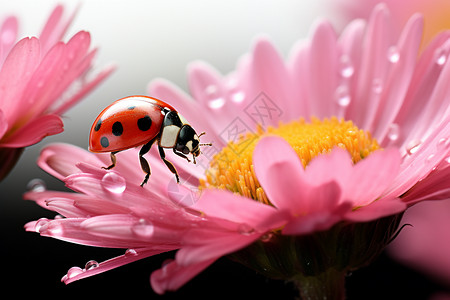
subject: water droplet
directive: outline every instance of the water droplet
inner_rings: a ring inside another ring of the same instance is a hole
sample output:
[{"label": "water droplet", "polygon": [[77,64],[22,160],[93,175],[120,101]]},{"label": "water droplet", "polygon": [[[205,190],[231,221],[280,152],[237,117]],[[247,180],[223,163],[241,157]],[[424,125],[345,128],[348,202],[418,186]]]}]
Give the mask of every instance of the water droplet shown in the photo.
[{"label": "water droplet", "polygon": [[88,271],[86,270],[91,270],[98,267],[99,265],[99,263],[98,262],[94,260],[92,260],[88,261],[85,265],[85,270]]},{"label": "water droplet", "polygon": [[136,256],[138,255],[137,251],[133,249],[129,248],[131,249],[127,249],[125,252],[125,256],[129,257]]},{"label": "water droplet", "polygon": [[406,149],[407,153],[410,155],[414,154],[420,147],[422,143],[420,140],[412,140],[407,144]]},{"label": "water droplet", "polygon": [[263,242],[269,242],[272,238],[275,235],[271,232],[269,232],[261,236],[260,240]]},{"label": "water droplet", "polygon": [[45,182],[41,179],[35,178],[37,179],[32,179],[27,185],[27,190],[31,192],[43,192],[46,190],[46,186]]},{"label": "water droplet", "polygon": [[335,99],[338,105],[342,107],[346,107],[350,104],[351,100],[350,94],[349,93],[348,88],[346,85],[342,85],[338,87],[335,92]]},{"label": "water droplet", "polygon": [[449,147],[450,145],[450,140],[447,138],[442,138],[438,141],[437,148],[439,150],[444,150],[444,149]]},{"label": "water droplet", "polygon": [[381,79],[379,78],[374,78],[372,82],[372,88],[374,93],[377,94],[381,94],[381,93],[383,90],[383,83]]},{"label": "water droplet", "polygon": [[243,235],[250,235],[254,233],[255,232],[254,228],[245,223],[243,223],[238,226],[238,232]]},{"label": "water droplet", "polygon": [[73,267],[69,269],[66,275],[68,280],[69,279],[72,278],[84,272],[80,267]]},{"label": "water droplet", "polygon": [[396,63],[398,62],[400,58],[400,54],[398,48],[395,46],[391,46],[388,50],[387,54],[388,58],[388,60],[392,63]]},{"label": "water droplet", "polygon": [[393,123],[389,126],[387,136],[391,141],[395,141],[399,138],[400,134],[400,128],[398,124]]},{"label": "water droplet", "polygon": [[147,221],[144,219],[140,219],[136,224],[132,226],[132,232],[139,237],[144,238],[151,238],[154,232],[154,227],[152,223]]},{"label": "water droplet", "polygon": [[447,59],[447,50],[443,47],[437,48],[434,54],[434,57],[436,64],[440,65],[438,66],[443,66],[445,63]]},{"label": "water droplet", "polygon": [[126,180],[120,175],[114,172],[107,172],[103,177],[101,181],[102,186],[107,190],[111,192],[116,194],[120,194],[124,192],[126,188]]},{"label": "water droplet", "polygon": [[445,160],[446,162],[450,164],[450,156],[448,156]]},{"label": "water droplet", "polygon": [[232,101],[238,103],[242,102],[245,98],[245,93],[242,91],[236,91],[232,93],[231,96]]},{"label": "water droplet", "polygon": [[35,232],[40,233],[41,229],[50,222],[49,221],[47,218],[40,218],[35,224]]},{"label": "water droplet", "polygon": [[213,109],[218,109],[224,106],[225,102],[224,98],[220,97],[218,98],[214,98],[209,100],[208,102],[208,106]]},{"label": "water droplet", "polygon": [[350,78],[354,73],[354,68],[349,56],[347,55],[342,55],[340,59],[340,75],[345,78]]},{"label": "water droplet", "polygon": [[434,159],[435,155],[434,154],[430,154],[426,159],[425,162],[428,163],[429,163]]},{"label": "water droplet", "polygon": [[215,85],[208,85],[205,90],[205,93],[207,97],[207,104],[210,108],[214,109],[218,109],[225,105],[225,99],[219,95],[218,87]]}]

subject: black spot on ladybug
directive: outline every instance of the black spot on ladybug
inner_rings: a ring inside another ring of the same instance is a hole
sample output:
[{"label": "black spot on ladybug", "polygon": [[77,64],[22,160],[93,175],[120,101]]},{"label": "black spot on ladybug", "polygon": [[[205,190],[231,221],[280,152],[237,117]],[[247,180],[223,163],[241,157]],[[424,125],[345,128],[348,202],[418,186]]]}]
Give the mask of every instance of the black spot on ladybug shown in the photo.
[{"label": "black spot on ladybug", "polygon": [[152,124],[152,120],[151,119],[148,115],[142,118],[138,119],[137,123],[138,127],[141,131],[145,131],[149,130]]},{"label": "black spot on ladybug", "polygon": [[101,145],[103,148],[107,148],[109,145],[109,141],[107,137],[102,137],[100,141]]},{"label": "black spot on ladybug", "polygon": [[136,106],[131,106],[126,109],[131,110],[135,109]]},{"label": "black spot on ladybug", "polygon": [[99,131],[102,124],[102,120],[100,118],[94,128],[95,131]]},{"label": "black spot on ladybug", "polygon": [[112,127],[112,131],[113,135],[117,136],[121,136],[123,132],[123,127],[122,123],[117,121],[117,122],[114,123]]}]

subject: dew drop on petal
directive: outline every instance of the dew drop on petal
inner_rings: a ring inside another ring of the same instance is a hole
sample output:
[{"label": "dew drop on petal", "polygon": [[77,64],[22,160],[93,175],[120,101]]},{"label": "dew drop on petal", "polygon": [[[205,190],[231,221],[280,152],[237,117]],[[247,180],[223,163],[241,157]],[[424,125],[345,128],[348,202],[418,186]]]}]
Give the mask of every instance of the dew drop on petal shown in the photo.
[{"label": "dew drop on petal", "polygon": [[225,105],[225,99],[219,95],[218,89],[216,85],[208,85],[205,90],[205,92],[207,99],[207,105],[212,109],[218,109]]},{"label": "dew drop on petal", "polygon": [[129,248],[131,249],[127,249],[125,252],[125,256],[129,257],[136,256],[138,255],[137,251],[133,249]]},{"label": "dew drop on petal", "polygon": [[85,265],[85,270],[88,271],[86,270],[91,270],[98,267],[99,265],[99,263],[98,262],[94,260],[92,260],[88,261]]},{"label": "dew drop on petal", "polygon": [[400,58],[400,54],[398,48],[395,46],[391,46],[388,50],[387,56],[389,61],[392,63],[396,63],[398,62]]},{"label": "dew drop on petal", "polygon": [[349,95],[348,87],[345,85],[341,85],[336,89],[335,94],[335,100],[338,105],[342,107],[346,107],[350,104],[351,100],[350,93]]},{"label": "dew drop on petal", "polygon": [[103,177],[101,181],[101,183],[103,187],[104,188],[110,192],[117,194],[120,194],[124,192],[126,188],[126,180],[120,175],[114,172],[107,172]]},{"label": "dew drop on petal", "polygon": [[448,156],[445,160],[446,162],[450,164],[450,156]]},{"label": "dew drop on petal", "polygon": [[31,192],[44,192],[46,189],[46,185],[44,181],[42,179],[36,178],[37,179],[32,179],[27,185],[27,190]]},{"label": "dew drop on petal", "polygon": [[406,149],[407,153],[410,155],[414,154],[420,147],[422,143],[420,140],[412,140],[407,144]]},{"label": "dew drop on petal", "polygon": [[243,223],[238,226],[238,232],[243,235],[250,235],[254,233],[255,232],[254,228],[245,223]]},{"label": "dew drop on petal", "polygon": [[67,276],[67,280],[68,279],[72,278],[84,272],[80,267],[73,267],[69,269],[66,276]]},{"label": "dew drop on petal", "polygon": [[436,64],[440,65],[438,66],[443,66],[445,63],[447,59],[447,52],[445,48],[443,47],[441,47],[435,50],[434,57]]},{"label": "dew drop on petal", "polygon": [[450,140],[447,138],[442,138],[438,141],[437,148],[439,150],[443,150],[449,147],[450,145]]},{"label": "dew drop on petal", "polygon": [[391,141],[395,141],[399,138],[400,134],[400,128],[398,124],[394,123],[392,123],[389,127],[388,129],[387,136]]},{"label": "dew drop on petal", "polygon": [[272,238],[275,235],[271,232],[269,232],[261,236],[260,240],[263,242],[269,242]]},{"label": "dew drop on petal", "polygon": [[143,238],[151,238],[154,232],[154,227],[152,223],[147,221],[144,219],[140,219],[139,222],[138,222],[132,226],[132,232],[137,236]]},{"label": "dew drop on petal", "polygon": [[232,91],[231,97],[232,101],[238,103],[242,102],[245,98],[245,93],[242,91],[234,91],[233,93]]},{"label": "dew drop on petal", "polygon": [[383,84],[381,79],[379,78],[374,78],[372,82],[372,88],[374,93],[377,94],[381,94],[381,93],[383,90]]},{"label": "dew drop on petal", "polygon": [[426,159],[425,162],[428,163],[429,163],[434,159],[435,155],[434,154],[430,154]]},{"label": "dew drop on petal", "polygon": [[345,78],[349,78],[353,75],[354,71],[354,68],[349,56],[347,55],[342,55],[340,59],[340,75]]}]

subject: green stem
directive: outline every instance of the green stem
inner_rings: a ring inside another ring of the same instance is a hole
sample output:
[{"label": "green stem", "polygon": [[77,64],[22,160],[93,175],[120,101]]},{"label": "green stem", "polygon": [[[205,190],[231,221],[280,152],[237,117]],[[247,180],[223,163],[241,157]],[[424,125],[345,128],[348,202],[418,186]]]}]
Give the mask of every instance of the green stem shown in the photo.
[{"label": "green stem", "polygon": [[297,276],[293,279],[296,285],[299,290],[300,295],[300,299],[305,300],[341,300],[345,299],[345,278],[346,274],[331,268],[326,271],[318,275],[314,276],[305,276],[301,275]]}]

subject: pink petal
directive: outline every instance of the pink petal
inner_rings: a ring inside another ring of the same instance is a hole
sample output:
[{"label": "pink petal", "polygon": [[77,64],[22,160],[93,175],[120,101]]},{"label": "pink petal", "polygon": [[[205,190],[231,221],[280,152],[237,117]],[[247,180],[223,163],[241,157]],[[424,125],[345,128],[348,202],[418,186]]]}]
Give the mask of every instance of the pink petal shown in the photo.
[{"label": "pink petal", "polygon": [[19,117],[23,116],[23,108],[25,103],[22,101],[20,97],[39,63],[40,59],[40,47],[38,39],[34,38],[24,38],[15,45],[7,56],[0,72],[0,91],[2,95],[0,98],[0,106],[3,110],[8,112],[6,116],[9,124],[13,124]]},{"label": "pink petal", "polygon": [[383,195],[383,192],[386,192],[392,182],[399,173],[401,160],[400,154],[398,150],[394,148],[391,148],[380,151],[376,151],[355,165],[350,178],[347,183],[348,193],[345,194],[344,199],[354,199],[353,206],[364,206]]},{"label": "pink petal", "polygon": [[18,26],[18,21],[16,17],[10,16],[5,19],[0,29],[0,66],[2,65],[6,57],[10,51],[13,46],[17,36]]},{"label": "pink petal", "polygon": [[337,58],[336,51],[329,51],[337,48],[337,39],[336,34],[330,23],[321,20],[315,27],[311,42],[309,57],[310,64],[308,69],[309,73],[309,99],[311,106],[311,114],[320,118],[328,117],[332,116],[337,105],[330,104],[330,99],[334,99],[337,86],[337,77],[339,73],[337,69]]},{"label": "pink petal", "polygon": [[391,185],[391,189],[389,195],[396,197],[400,196],[414,186],[418,182],[423,179],[446,158],[447,158],[450,145],[450,143],[446,142],[450,136],[450,117],[440,123],[438,127],[434,128],[432,133],[428,137],[420,146],[418,150],[412,154],[404,157],[401,167],[401,171]]},{"label": "pink petal", "polygon": [[387,52],[392,43],[392,30],[389,22],[389,13],[385,5],[378,5],[373,11],[367,27],[362,52],[361,64],[359,70],[359,74],[357,86],[356,95],[352,100],[353,104],[349,109],[348,115],[352,117],[352,119],[361,129],[369,129],[369,125],[368,121],[372,120],[373,115],[376,111],[379,96],[375,90],[385,85],[387,67],[389,62],[386,58]]},{"label": "pink petal", "polygon": [[[450,36],[450,31],[445,31],[436,36],[424,50],[421,55],[416,65],[409,89],[394,123],[400,125],[401,133],[395,144],[402,145],[407,141],[421,138],[421,134],[417,134],[417,131],[421,131],[421,127],[427,127],[431,126],[417,121],[427,108],[431,108],[430,101],[421,101],[421,99],[429,99],[435,87],[437,81],[443,69],[442,66],[436,63],[436,54],[438,50],[447,41]],[[439,100],[444,101],[444,99]]]},{"label": "pink petal", "polygon": [[264,232],[278,226],[281,226],[283,222],[282,214],[272,207],[261,203],[232,193],[227,191],[215,190],[206,189],[202,194],[200,199],[191,207],[204,213],[208,216],[228,220],[233,222],[245,224],[258,231]]},{"label": "pink petal", "polygon": [[321,212],[311,213],[301,217],[298,217],[289,222],[283,229],[282,232],[285,235],[300,235],[313,233],[313,232],[326,230],[332,227],[333,225],[342,220],[342,216],[334,214],[330,211],[319,211]]},{"label": "pink petal", "polygon": [[142,248],[130,249],[125,252],[125,254],[102,262],[97,265],[87,269],[82,270],[82,272],[77,272],[75,273],[70,271],[60,280],[66,284],[85,278],[105,272],[138,260],[165,252],[171,250],[166,248],[159,249],[155,247],[156,248]]},{"label": "pink petal", "polygon": [[447,161],[443,161],[441,165],[430,173],[425,179],[420,181],[402,197],[402,200],[411,205],[421,201],[428,200],[439,200],[450,199],[450,181],[447,179],[450,178],[450,165]]},{"label": "pink petal", "polygon": [[234,232],[218,232],[213,230],[209,231],[203,230],[194,230],[189,235],[199,235],[204,238],[199,245],[190,245],[190,241],[189,237],[184,236],[185,245],[177,252],[176,259],[179,266],[187,266],[195,264],[199,264],[205,261],[214,260],[231,253],[244,248],[259,238],[262,234],[242,234]]},{"label": "pink petal", "polygon": [[[403,104],[404,97],[407,91],[414,71],[422,35],[423,23],[423,18],[419,15],[415,15],[407,23],[398,43],[397,48],[389,48],[398,51],[399,59],[394,64],[387,79],[387,83],[380,100],[377,114],[374,116],[372,125],[370,126],[372,135],[379,141],[383,141],[389,128]],[[388,50],[387,56],[391,55]]]},{"label": "pink petal", "polygon": [[304,178],[305,177],[303,167],[297,155],[290,145],[284,139],[274,136],[270,136],[261,139],[256,146],[253,155],[253,162],[256,176],[272,204],[276,206],[279,210],[293,211],[293,212],[302,210],[303,202],[299,201],[307,192],[309,187]]},{"label": "pink petal", "polygon": [[19,148],[29,146],[37,143],[47,136],[54,135],[63,132],[63,123],[60,117],[56,115],[44,115],[33,120],[28,123],[18,130],[11,136],[4,140],[0,145],[4,147],[10,147]]},{"label": "pink petal", "polygon": [[37,163],[44,171],[61,180],[70,175],[75,173],[79,173],[80,169],[75,166],[78,162],[88,162],[94,165],[98,165],[99,170],[102,164],[96,157],[85,150],[72,145],[60,143],[56,143],[50,145],[43,149]]},{"label": "pink petal", "polygon": [[291,107],[290,102],[296,101],[292,98],[291,91],[291,84],[286,67],[277,49],[266,39],[261,38],[255,44],[253,52],[253,60],[251,65],[250,74],[247,75],[252,77],[250,90],[245,92],[251,99],[255,99],[262,93],[266,94],[279,108],[282,112],[272,112],[270,118],[264,118],[262,122],[270,124],[259,124],[264,127],[271,125],[276,125],[281,118],[286,119],[290,119],[295,116],[291,116]]},{"label": "pink petal", "polygon": [[116,67],[112,65],[113,66],[106,67],[102,70],[92,79],[85,83],[79,91],[69,99],[55,109],[52,113],[58,114],[62,114],[77,103],[95,88],[101,83],[115,71]]},{"label": "pink petal", "polygon": [[41,40],[43,52],[45,53],[56,43],[61,40],[68,28],[72,22],[76,14],[78,9],[75,9],[71,16],[64,22],[62,16],[65,8],[61,5],[57,5],[54,9],[47,21],[39,37],[40,41]]},{"label": "pink petal", "polygon": [[152,273],[150,280],[153,289],[156,293],[161,294],[167,291],[174,291],[178,289],[209,266],[216,260],[208,260],[200,263],[187,266],[181,266],[175,261],[166,264],[160,269]]},{"label": "pink petal", "polygon": [[375,220],[381,218],[399,213],[406,210],[407,207],[405,203],[398,198],[384,198],[373,202],[365,206],[359,208],[353,211],[349,212],[345,215],[345,219],[354,222],[366,222]]}]

